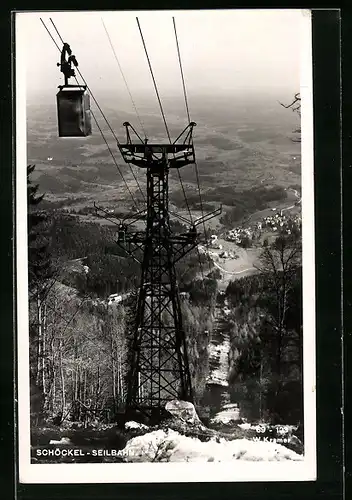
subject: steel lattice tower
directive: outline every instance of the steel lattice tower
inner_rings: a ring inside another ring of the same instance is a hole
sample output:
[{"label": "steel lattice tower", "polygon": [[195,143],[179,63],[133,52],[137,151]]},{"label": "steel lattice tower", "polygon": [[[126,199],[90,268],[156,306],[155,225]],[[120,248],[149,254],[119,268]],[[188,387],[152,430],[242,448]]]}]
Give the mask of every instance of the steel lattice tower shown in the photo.
[{"label": "steel lattice tower", "polygon": [[133,341],[126,407],[126,415],[137,411],[150,418],[160,416],[167,401],[174,399],[193,400],[193,395],[185,335],[182,323],[181,310],[175,268],[175,263],[198,244],[197,225],[204,222],[204,217],[197,219],[184,234],[173,234],[170,224],[168,177],[170,171],[195,162],[192,134],[195,123],[190,123],[173,144],[148,144],[147,141],[131,142],[130,129],[134,131],[132,126],[126,121],[127,144],[118,144],[124,160],[146,170],[147,186],[147,209],[138,214],[147,218],[145,232],[128,232],[128,224],[121,224],[119,231],[118,244],[130,255],[137,260],[138,251],[144,255],[140,261],[142,270],[137,306],[136,321]]}]

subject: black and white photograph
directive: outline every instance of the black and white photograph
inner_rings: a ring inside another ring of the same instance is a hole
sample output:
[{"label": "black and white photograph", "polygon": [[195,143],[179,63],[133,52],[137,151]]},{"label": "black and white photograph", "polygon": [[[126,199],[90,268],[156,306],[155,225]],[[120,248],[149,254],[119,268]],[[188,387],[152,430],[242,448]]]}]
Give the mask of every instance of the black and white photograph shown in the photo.
[{"label": "black and white photograph", "polygon": [[316,479],[314,210],[311,15],[310,10],[232,10],[146,11],[31,11],[15,13],[16,178],[18,399],[19,405],[19,478],[22,483],[118,482],[299,481]]}]

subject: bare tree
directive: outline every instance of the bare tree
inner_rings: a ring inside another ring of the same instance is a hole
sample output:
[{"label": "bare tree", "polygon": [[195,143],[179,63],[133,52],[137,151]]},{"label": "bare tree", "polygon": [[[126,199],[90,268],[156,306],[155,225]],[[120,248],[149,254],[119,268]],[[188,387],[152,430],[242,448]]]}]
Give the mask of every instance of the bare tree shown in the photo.
[{"label": "bare tree", "polygon": [[300,93],[296,93],[293,100],[290,104],[286,105],[280,102],[280,106],[281,105],[287,109],[291,107],[292,111],[297,112],[301,117],[301,100]]},{"label": "bare tree", "polygon": [[[291,109],[294,112],[298,114],[300,119],[301,119],[301,98],[300,93],[296,93],[291,103],[287,105],[284,104],[280,102],[280,105],[287,109]],[[301,127],[298,127],[297,129],[293,131],[294,133],[299,134],[299,137],[297,138],[292,139],[293,142],[301,142],[301,135],[300,137],[301,131]]]},{"label": "bare tree", "polygon": [[287,336],[286,319],[289,306],[289,293],[293,286],[296,273],[301,264],[301,240],[300,235],[293,234],[289,236],[285,235],[280,235],[276,240],[273,245],[265,247],[260,257],[260,266],[258,267],[262,273],[266,274],[268,280],[274,292],[274,301],[267,318],[273,332],[275,343],[275,371],[278,377],[281,377],[282,358],[285,340]]}]

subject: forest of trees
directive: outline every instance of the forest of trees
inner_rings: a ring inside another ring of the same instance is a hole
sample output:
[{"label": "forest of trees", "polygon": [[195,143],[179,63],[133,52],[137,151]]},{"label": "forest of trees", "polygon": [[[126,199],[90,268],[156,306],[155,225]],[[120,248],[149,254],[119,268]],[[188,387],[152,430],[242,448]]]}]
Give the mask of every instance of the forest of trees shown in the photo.
[{"label": "forest of trees", "polygon": [[[76,422],[113,421],[123,408],[126,394],[126,382],[129,339],[133,330],[135,301],[139,280],[139,265],[126,257],[116,244],[116,231],[114,227],[80,221],[79,217],[48,209],[43,196],[39,196],[39,187],[30,181],[34,166],[27,168],[28,180],[28,233],[31,411],[33,422],[39,425],[49,419],[58,424],[68,418]],[[263,247],[257,274],[231,282],[226,291],[231,311],[225,323],[230,334],[231,344],[229,368],[230,387],[233,399],[239,402],[249,418],[261,418],[279,422],[302,421],[302,353],[301,242],[299,233],[289,237],[281,235],[274,243]],[[192,251],[177,266],[177,275],[180,291],[186,292],[187,298],[181,301],[183,320],[188,342],[191,374],[195,389],[196,403],[200,402],[205,389],[208,372],[208,345],[214,322],[214,312],[218,298],[216,281],[221,277],[205,256]],[[105,300],[110,294],[130,292],[130,296],[120,304],[109,306]],[[183,227],[174,222],[172,229],[182,231]],[[205,273],[204,279],[200,279],[200,261]],[[257,201],[256,210],[267,194]]]},{"label": "forest of trees", "polygon": [[279,236],[273,244],[264,248],[261,255],[260,273],[229,283],[227,292],[231,305],[231,313],[228,319],[228,326],[231,338],[230,375],[230,384],[234,397],[242,403],[251,417],[255,415],[279,423],[296,423],[303,420],[303,400],[302,371],[303,364],[302,345],[302,287],[301,242],[298,234],[291,236]]},{"label": "forest of trees", "polygon": [[[254,187],[250,189],[235,192],[232,186],[216,186],[218,187],[208,189],[201,195],[204,203],[203,209],[212,211],[221,204],[234,208],[224,215],[221,222],[225,225],[233,221],[237,221],[249,214],[266,208],[268,203],[274,201],[282,201],[288,196],[284,188],[280,186],[267,187],[261,186]],[[170,195],[170,201],[181,208],[186,208],[184,197],[182,191],[173,191]],[[199,210],[200,206],[199,194],[194,194],[187,197],[189,208]],[[231,217],[231,221],[227,220]]]},{"label": "forest of trees", "polygon": [[273,187],[257,187],[250,190],[250,197],[248,191],[243,191],[233,196],[231,202],[225,204],[233,207],[224,214],[220,220],[223,225],[227,227],[233,227],[233,225],[252,213],[265,209],[270,202],[281,202],[287,198],[287,193],[284,188],[277,186]]},{"label": "forest of trees", "polygon": [[[31,409],[33,422],[39,424],[49,419],[57,423],[69,418],[79,422],[112,421],[123,407],[125,399],[129,337],[133,329],[136,294],[139,282],[139,265],[131,259],[126,257],[116,243],[116,228],[112,226],[81,222],[79,218],[56,210],[43,210],[45,198],[37,194],[39,187],[30,181],[34,166],[29,166],[27,170],[28,178],[29,292]],[[194,279],[200,271],[200,261],[208,265],[207,259],[193,251],[180,261],[176,269],[180,290],[188,290],[193,299],[191,303],[182,302],[184,325],[188,337],[191,374],[199,394],[204,387],[207,358],[207,341],[203,339],[202,331],[210,328],[212,312],[209,302],[215,304],[216,280],[209,279],[204,283]],[[106,299],[111,293],[132,293],[127,299],[117,305],[108,305]],[[184,231],[184,227],[176,222],[172,222],[173,231]]]}]

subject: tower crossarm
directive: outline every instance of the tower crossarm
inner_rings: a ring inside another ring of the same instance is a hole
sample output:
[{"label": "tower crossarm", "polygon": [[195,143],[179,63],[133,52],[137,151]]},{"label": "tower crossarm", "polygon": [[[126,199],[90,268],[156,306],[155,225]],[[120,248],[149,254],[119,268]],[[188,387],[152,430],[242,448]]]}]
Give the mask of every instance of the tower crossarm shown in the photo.
[{"label": "tower crossarm", "polygon": [[145,219],[147,213],[147,209],[143,209],[135,214],[126,216],[122,219],[113,212],[109,211],[103,207],[99,206],[94,202],[93,206],[94,206],[97,217],[102,218],[111,222],[117,225],[126,227],[126,228],[134,224],[138,221]]},{"label": "tower crossarm", "polygon": [[192,122],[188,125],[178,137],[174,143],[149,143],[148,140],[142,141],[136,132],[138,142],[132,142],[131,131],[135,131],[128,121],[124,123],[126,130],[126,142],[117,144],[126,163],[131,163],[142,168],[152,168],[152,165],[157,168],[159,164],[163,164],[167,160],[169,168],[178,168],[195,162],[195,155],[193,141],[193,128],[196,124]]},{"label": "tower crossarm", "polygon": [[208,221],[215,217],[222,214],[222,205],[220,205],[220,207],[213,211],[204,215],[205,216],[200,217],[194,221],[194,226],[196,227],[200,225],[200,224],[204,224],[204,222]]},{"label": "tower crossarm", "polygon": [[[141,260],[137,258],[137,255],[143,252],[145,245],[146,236],[145,232],[134,232],[128,233],[124,227],[121,231],[119,229],[117,242],[118,246],[127,254],[140,264]],[[169,241],[173,246],[174,251],[172,261],[175,264],[198,245],[201,241],[196,233],[192,233],[192,228],[189,233],[182,235],[170,235]]]}]

